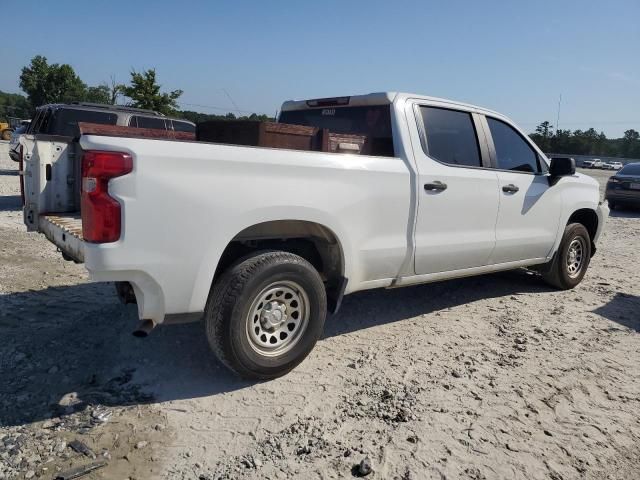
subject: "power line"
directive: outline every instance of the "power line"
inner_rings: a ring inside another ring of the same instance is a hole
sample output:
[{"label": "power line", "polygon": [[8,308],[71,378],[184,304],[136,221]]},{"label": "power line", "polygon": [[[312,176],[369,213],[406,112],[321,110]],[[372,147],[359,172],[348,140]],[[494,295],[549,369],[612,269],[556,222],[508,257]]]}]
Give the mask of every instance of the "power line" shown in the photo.
[{"label": "power line", "polygon": [[[177,103],[181,105],[197,107],[223,111],[229,112],[230,111],[229,107],[223,107],[207,105],[182,102],[178,101]],[[235,112],[242,113],[258,113],[246,110],[241,110],[236,108]]]},{"label": "power line", "polygon": [[227,90],[223,88],[224,89],[222,89],[225,94],[229,99],[236,110],[234,111],[239,112],[240,112],[237,105],[233,99],[227,91]]}]

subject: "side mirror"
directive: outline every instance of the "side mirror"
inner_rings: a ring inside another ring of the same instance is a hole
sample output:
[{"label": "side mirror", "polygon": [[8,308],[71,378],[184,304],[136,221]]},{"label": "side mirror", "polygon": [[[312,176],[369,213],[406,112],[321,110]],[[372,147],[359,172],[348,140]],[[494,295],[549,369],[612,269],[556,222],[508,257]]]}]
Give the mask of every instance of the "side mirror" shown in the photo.
[{"label": "side mirror", "polygon": [[565,157],[554,157],[551,161],[549,170],[550,182],[552,184],[556,183],[559,178],[565,176],[569,176],[574,175],[576,170],[575,161],[573,158]]}]

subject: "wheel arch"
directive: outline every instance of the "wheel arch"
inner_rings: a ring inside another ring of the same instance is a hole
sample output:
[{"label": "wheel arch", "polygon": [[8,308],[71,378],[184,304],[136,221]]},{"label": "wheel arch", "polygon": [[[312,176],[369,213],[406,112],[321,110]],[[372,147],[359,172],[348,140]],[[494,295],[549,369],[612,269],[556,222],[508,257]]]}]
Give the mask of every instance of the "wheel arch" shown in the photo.
[{"label": "wheel arch", "polygon": [[597,235],[599,221],[597,213],[593,208],[581,208],[574,211],[569,217],[566,225],[573,223],[580,223],[586,228],[589,234],[591,245],[591,255],[593,256],[596,248],[595,243],[596,233]]},{"label": "wheel arch", "polygon": [[[227,243],[216,268],[214,279],[239,257],[232,250],[240,244],[250,251],[258,249],[272,248],[281,249],[286,252],[290,248],[299,250],[299,252],[291,251],[307,259],[323,276],[330,277],[345,274],[345,257],[342,245],[338,237],[333,230],[322,224],[313,221],[285,219],[266,221],[255,224],[245,228],[239,232]],[[314,247],[310,252],[304,252],[303,246],[307,242]],[[279,243],[282,248],[277,248]]]},{"label": "wheel arch", "polygon": [[246,227],[234,235],[227,243],[219,257],[211,283],[211,287],[225,270],[240,259],[259,251],[272,250],[284,251],[298,255],[310,262],[321,275],[326,288],[329,311],[333,313],[338,310],[346,287],[346,258],[344,246],[333,229],[319,222],[297,219],[280,219],[263,221]]}]

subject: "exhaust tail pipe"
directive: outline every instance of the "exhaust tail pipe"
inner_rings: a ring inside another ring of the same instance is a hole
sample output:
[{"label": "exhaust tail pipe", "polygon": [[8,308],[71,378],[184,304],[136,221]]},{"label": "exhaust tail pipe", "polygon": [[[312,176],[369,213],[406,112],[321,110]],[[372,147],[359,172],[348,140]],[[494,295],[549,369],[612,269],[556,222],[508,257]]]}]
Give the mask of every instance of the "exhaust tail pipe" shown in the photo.
[{"label": "exhaust tail pipe", "polygon": [[156,324],[151,320],[148,319],[140,321],[137,327],[133,332],[134,337],[142,338],[147,337],[151,331],[155,328]]}]

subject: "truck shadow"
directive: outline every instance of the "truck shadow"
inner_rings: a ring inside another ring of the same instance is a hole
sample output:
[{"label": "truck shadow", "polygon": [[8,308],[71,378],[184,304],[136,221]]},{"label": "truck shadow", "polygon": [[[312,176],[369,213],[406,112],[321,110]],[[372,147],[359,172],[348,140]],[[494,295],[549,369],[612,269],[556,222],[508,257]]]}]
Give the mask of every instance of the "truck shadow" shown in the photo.
[{"label": "truck shadow", "polygon": [[619,207],[614,210],[610,210],[609,217],[627,218],[640,218],[640,207],[626,207],[622,209]]},{"label": "truck shadow", "polygon": [[640,333],[640,296],[620,292],[616,292],[615,296],[606,304],[592,311],[605,318]]},{"label": "truck shadow", "polygon": [[22,201],[20,195],[4,195],[0,197],[0,211],[16,211],[22,209]]},{"label": "truck shadow", "polygon": [[[119,303],[110,284],[81,284],[46,288],[42,290],[0,295],[0,425],[14,426],[88,410],[96,405],[123,406],[211,396],[249,387],[254,383],[238,379],[216,360],[209,350],[202,323],[159,327],[145,340],[130,335],[136,323],[136,311]],[[395,322],[491,297],[506,297],[526,292],[552,292],[537,277],[523,270],[399,289],[361,292],[346,297],[340,313],[327,319],[323,341],[332,337],[371,327]],[[627,297],[621,309],[637,308],[637,296],[630,305]],[[601,315],[617,315],[617,307]]]}]

